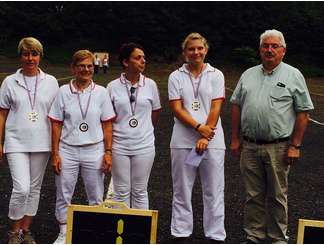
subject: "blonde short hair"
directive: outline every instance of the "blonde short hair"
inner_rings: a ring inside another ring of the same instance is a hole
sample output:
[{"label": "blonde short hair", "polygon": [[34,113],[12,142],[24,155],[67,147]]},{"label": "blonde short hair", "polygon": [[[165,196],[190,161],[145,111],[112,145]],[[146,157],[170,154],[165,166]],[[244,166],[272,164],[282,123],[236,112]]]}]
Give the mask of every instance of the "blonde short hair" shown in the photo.
[{"label": "blonde short hair", "polygon": [[194,32],[192,33],[191,33],[186,37],[182,43],[182,48],[183,52],[185,50],[187,46],[189,41],[194,40],[196,40],[197,39],[202,41],[206,49],[209,49],[209,46],[207,41],[201,34]]},{"label": "blonde short hair", "polygon": [[79,50],[75,52],[72,57],[72,65],[74,66],[78,64],[79,62],[88,58],[91,58],[93,63],[94,63],[95,57],[93,53],[91,51],[87,50]]},{"label": "blonde short hair", "polygon": [[42,57],[43,55],[43,47],[39,40],[33,37],[26,37],[21,39],[18,45],[18,53],[19,57],[21,55],[23,50],[34,50],[38,52]]}]

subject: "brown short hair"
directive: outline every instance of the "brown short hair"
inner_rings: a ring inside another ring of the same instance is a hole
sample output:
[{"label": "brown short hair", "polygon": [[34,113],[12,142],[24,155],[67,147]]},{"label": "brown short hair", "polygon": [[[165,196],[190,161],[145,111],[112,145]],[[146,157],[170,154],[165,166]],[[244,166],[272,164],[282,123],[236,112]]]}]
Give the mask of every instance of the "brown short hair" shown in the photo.
[{"label": "brown short hair", "polygon": [[72,65],[74,66],[76,65],[81,61],[88,58],[91,58],[93,63],[94,63],[95,58],[93,53],[91,51],[87,50],[79,50],[75,52],[72,57]]}]

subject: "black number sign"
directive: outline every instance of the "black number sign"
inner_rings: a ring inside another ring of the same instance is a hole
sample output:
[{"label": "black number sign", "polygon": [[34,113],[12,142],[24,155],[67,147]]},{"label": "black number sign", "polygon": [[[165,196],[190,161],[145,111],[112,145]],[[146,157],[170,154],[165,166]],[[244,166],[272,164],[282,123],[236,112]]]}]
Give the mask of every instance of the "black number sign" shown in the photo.
[{"label": "black number sign", "polygon": [[113,209],[100,206],[95,206],[71,205],[69,208],[68,222],[67,226],[68,230],[67,237],[67,243],[80,244],[139,244],[156,243],[157,219],[157,211],[152,210],[124,209]]}]

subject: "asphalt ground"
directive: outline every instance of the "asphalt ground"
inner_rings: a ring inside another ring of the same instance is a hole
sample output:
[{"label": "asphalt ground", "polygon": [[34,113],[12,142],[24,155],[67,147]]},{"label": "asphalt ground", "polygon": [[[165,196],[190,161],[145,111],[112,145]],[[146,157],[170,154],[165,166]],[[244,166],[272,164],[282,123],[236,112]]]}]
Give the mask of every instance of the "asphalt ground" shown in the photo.
[{"label": "asphalt ground", "polygon": [[[319,125],[311,122],[308,127],[304,138],[301,159],[291,169],[289,176],[289,231],[290,243],[296,243],[298,219],[302,218],[318,220],[324,220],[324,183],[323,179],[324,167],[324,153],[323,149],[324,143],[324,126]],[[161,95],[163,109],[156,132],[156,156],[149,183],[149,196],[151,209],[159,210],[157,243],[173,243],[170,234],[170,228],[172,193],[172,186],[170,164],[170,154],[169,145],[172,129],[173,121],[165,91]],[[231,92],[227,89],[226,99],[221,114],[227,148],[225,160],[225,223],[227,234],[226,243],[241,243],[244,239],[244,234],[242,229],[243,215],[244,191],[240,174],[238,159],[233,157],[229,152],[230,126],[230,107],[229,100]],[[55,203],[55,190],[54,175],[49,163],[43,183],[38,213],[32,226],[32,230],[38,243],[52,243],[56,238],[58,231],[58,226],[56,222],[54,213]],[[0,243],[6,243],[9,226],[7,216],[12,184],[8,166],[5,161],[0,164]],[[199,179],[198,177],[194,187],[192,200],[194,213],[194,231],[188,243],[208,243],[203,234],[202,213],[203,209]],[[321,122],[324,122],[324,96],[311,95],[316,109],[312,112],[311,117]],[[79,179],[72,203],[81,204],[86,204],[86,197],[82,183]],[[323,94],[324,92],[319,84],[322,79],[314,79],[309,87],[319,89],[315,92]],[[106,177],[106,184],[108,183],[110,176]],[[228,84],[229,88],[233,88],[233,84]],[[225,70],[225,77],[231,77],[231,75],[227,76]]]}]

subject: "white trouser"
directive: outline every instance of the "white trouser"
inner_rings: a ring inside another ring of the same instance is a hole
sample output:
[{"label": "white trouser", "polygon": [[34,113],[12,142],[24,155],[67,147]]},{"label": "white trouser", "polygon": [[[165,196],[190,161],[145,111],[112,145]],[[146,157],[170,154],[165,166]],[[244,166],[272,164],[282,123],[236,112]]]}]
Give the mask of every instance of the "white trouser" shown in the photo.
[{"label": "white trouser", "polygon": [[9,212],[8,217],[12,220],[17,220],[22,219],[25,215],[30,216],[35,216],[37,212],[39,203],[40,192],[44,174],[50,154],[49,152],[33,152],[31,153],[27,152],[25,153],[8,153],[6,154],[12,178],[13,184],[12,194],[9,205]]},{"label": "white trouser", "polygon": [[[224,225],[224,157],[225,151],[216,149],[208,149],[205,156],[198,167],[202,188],[204,209],[203,214],[203,224],[205,236],[208,238],[216,240],[225,240],[226,236]],[[171,224],[171,234],[176,237],[187,237],[191,235],[193,230],[193,216],[191,199],[192,197],[192,189],[196,178],[197,168],[184,163],[186,157],[192,149],[171,149],[172,172],[173,190],[172,215]]]},{"label": "white trouser", "polygon": [[89,205],[96,205],[102,203],[104,190],[104,174],[101,169],[104,151],[104,146],[103,142],[91,145],[83,146],[71,146],[61,142],[59,152],[61,159],[61,171],[60,175],[56,175],[55,182],[56,180],[56,208],[55,213],[57,220],[61,223],[66,223],[67,215],[67,208],[71,201],[73,195],[79,172],[79,168],[81,168],[81,174],[88,200]]},{"label": "white trouser", "polygon": [[113,185],[114,194],[113,195],[113,200],[126,203],[130,207],[140,209],[149,209],[149,203],[147,189],[148,182],[155,155],[155,150],[148,153],[137,155],[132,156],[120,155],[113,152],[113,163],[112,167]]}]

